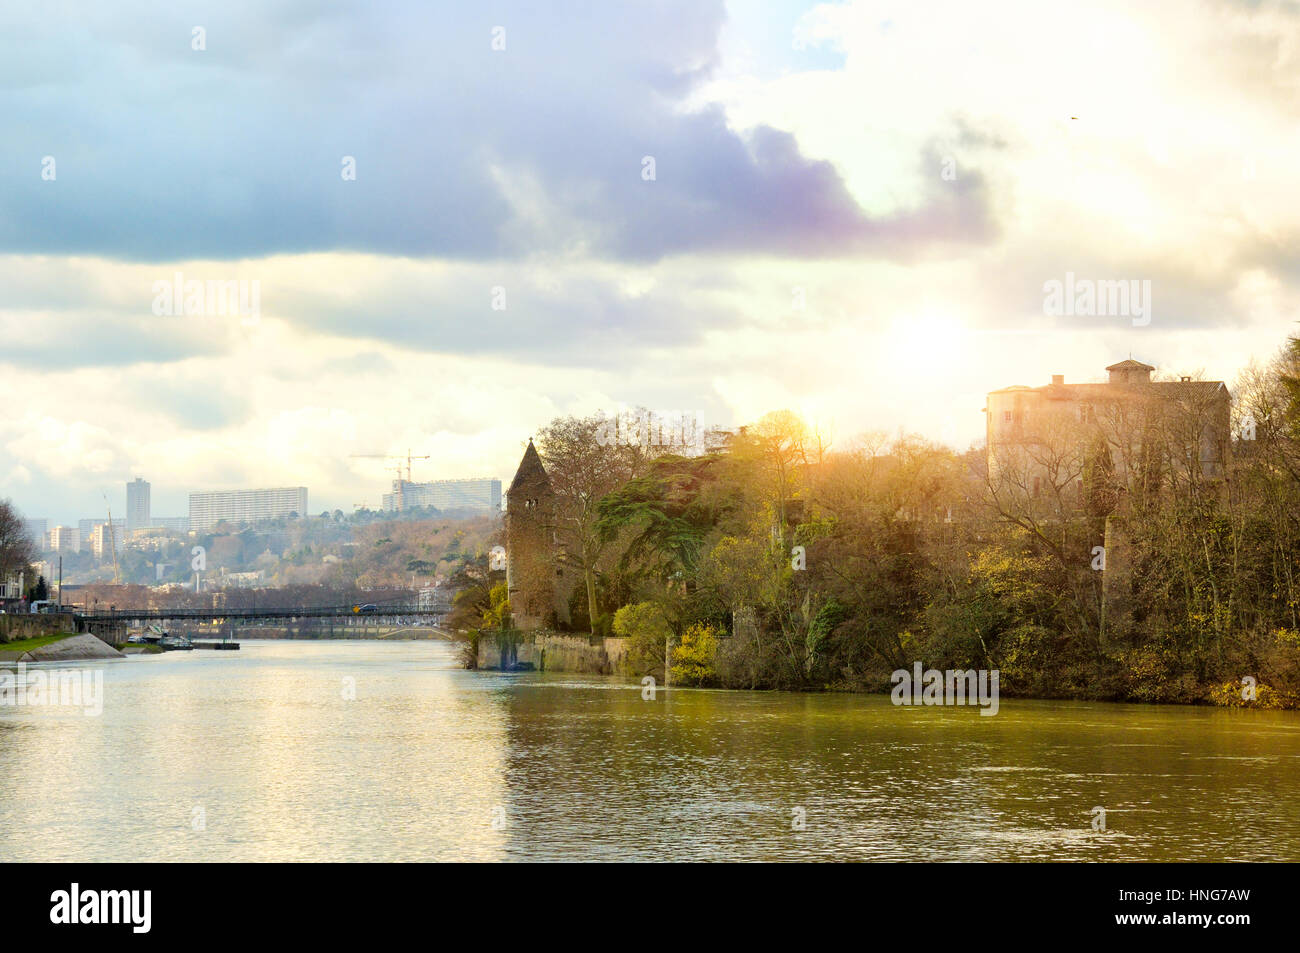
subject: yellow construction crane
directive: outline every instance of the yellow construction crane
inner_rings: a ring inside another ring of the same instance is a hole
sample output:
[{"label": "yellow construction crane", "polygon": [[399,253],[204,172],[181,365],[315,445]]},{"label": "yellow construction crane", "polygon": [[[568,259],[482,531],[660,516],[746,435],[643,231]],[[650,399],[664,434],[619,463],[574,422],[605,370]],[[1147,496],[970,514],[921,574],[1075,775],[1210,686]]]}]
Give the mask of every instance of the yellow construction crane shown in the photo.
[{"label": "yellow construction crane", "polygon": [[399,455],[369,453],[365,454],[350,454],[351,458],[374,458],[397,461],[396,465],[390,468],[396,470],[397,478],[395,483],[396,495],[396,507],[399,512],[404,508],[404,482],[402,476],[401,460],[406,459],[406,483],[412,482],[412,460],[417,459],[425,460],[432,459],[431,455],[413,455],[409,448],[405,457]]}]

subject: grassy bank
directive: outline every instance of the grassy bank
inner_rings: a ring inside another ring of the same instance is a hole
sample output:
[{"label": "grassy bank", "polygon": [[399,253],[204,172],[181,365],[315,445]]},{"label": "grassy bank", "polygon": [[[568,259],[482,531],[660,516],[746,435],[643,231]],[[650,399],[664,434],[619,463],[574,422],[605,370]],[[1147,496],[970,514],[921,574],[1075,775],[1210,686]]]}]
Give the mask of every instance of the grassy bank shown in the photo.
[{"label": "grassy bank", "polygon": [[161,654],[165,651],[161,646],[149,643],[130,643],[124,642],[113,646],[118,650],[128,655]]},{"label": "grassy bank", "polygon": [[76,633],[60,633],[0,643],[0,660],[15,659],[27,652],[53,644],[71,637]]},{"label": "grassy bank", "polygon": [[10,651],[23,652],[49,645],[71,637],[76,633],[60,633],[8,642],[0,643],[0,651],[6,652]]}]

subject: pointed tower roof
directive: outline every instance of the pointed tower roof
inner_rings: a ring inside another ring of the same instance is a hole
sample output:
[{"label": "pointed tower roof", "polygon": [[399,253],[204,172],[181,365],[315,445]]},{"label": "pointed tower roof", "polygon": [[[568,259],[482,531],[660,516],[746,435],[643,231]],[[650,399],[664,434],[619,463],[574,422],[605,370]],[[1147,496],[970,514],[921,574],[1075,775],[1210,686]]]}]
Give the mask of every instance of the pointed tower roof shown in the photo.
[{"label": "pointed tower roof", "polygon": [[531,438],[508,490],[512,492],[521,485],[543,485],[549,488],[550,482],[538,453]]},{"label": "pointed tower roof", "polygon": [[1155,371],[1153,366],[1137,361],[1130,358],[1104,368],[1108,371],[1125,370]]}]

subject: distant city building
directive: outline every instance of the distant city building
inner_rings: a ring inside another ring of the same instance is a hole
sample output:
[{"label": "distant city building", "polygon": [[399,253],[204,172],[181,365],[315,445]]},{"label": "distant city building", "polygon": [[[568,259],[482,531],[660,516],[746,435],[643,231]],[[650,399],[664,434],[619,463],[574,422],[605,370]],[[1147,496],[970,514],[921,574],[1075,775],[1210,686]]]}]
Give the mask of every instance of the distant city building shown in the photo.
[{"label": "distant city building", "polygon": [[174,532],[187,533],[190,528],[190,524],[189,517],[153,517],[150,526],[163,528]]},{"label": "distant city building", "polygon": [[90,548],[92,535],[96,526],[105,524],[106,520],[90,518],[92,519],[82,519],[78,521],[78,529],[80,548],[87,551]]},{"label": "distant city building", "polygon": [[112,552],[109,542],[111,536],[118,552],[123,551],[125,539],[125,533],[114,527],[114,531],[111,535],[109,525],[105,522],[95,526],[92,532],[90,548],[94,556],[100,560],[111,558]]},{"label": "distant city building", "polygon": [[264,573],[260,571],[238,572],[226,572],[223,568],[218,584],[224,588],[253,588],[259,586],[264,580]]},{"label": "distant city building", "polygon": [[303,518],[308,513],[308,491],[306,487],[287,487],[245,490],[198,492],[189,494],[189,529],[200,532],[208,530],[223,520],[234,523],[283,518],[295,514]]},{"label": "distant city building", "polygon": [[50,531],[48,551],[62,553],[73,553],[78,551],[80,547],[80,537],[78,529],[60,525]]},{"label": "distant city building", "polygon": [[126,484],[127,498],[126,527],[127,531],[150,526],[150,484],[137,476],[132,482]]},{"label": "distant city building", "polygon": [[48,519],[44,518],[24,519],[25,529],[34,546],[43,551],[48,551]]},{"label": "distant city building", "polygon": [[500,479],[482,478],[471,478],[434,481],[425,483],[417,483],[406,481],[393,481],[393,492],[383,495],[383,509],[390,512],[419,507],[431,507],[442,511],[459,510],[496,513],[501,510],[502,486]]},{"label": "distant city building", "polygon": [[130,532],[125,547],[137,550],[146,550],[159,551],[168,541],[168,530],[162,527],[152,526],[135,529]]}]

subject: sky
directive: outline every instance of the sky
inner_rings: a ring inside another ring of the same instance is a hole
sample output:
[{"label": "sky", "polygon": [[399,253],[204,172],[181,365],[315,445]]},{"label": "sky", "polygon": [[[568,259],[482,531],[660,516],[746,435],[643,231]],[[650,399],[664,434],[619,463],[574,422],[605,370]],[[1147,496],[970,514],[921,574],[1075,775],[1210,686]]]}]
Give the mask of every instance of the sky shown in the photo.
[{"label": "sky", "polygon": [[[358,3],[262,0],[159,4],[122,0],[113,4],[58,2],[0,7],[0,496],[54,526],[125,505],[124,483],[139,475],[152,483],[154,515],[185,515],[191,490],[308,485],[312,512],[377,505],[391,478],[383,460],[352,455],[415,452],[415,479],[512,475],[526,441],[553,417],[641,406],[728,427],[789,407],[847,448],[862,432],[915,432],[963,448],[982,438],[984,394],[1007,385],[1103,379],[1105,365],[1131,356],[1169,372],[1231,381],[1252,360],[1270,359],[1300,318],[1300,4],[1262,0],[1148,0],[1144,2],[865,0],[828,4],[734,2]],[[1045,287],[1068,278],[1149,287],[1149,313],[1059,314],[1046,305]],[[245,282],[245,310],[166,306],[167,289],[193,282]]]}]

